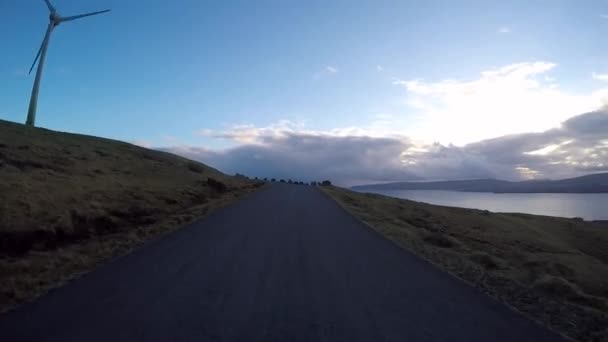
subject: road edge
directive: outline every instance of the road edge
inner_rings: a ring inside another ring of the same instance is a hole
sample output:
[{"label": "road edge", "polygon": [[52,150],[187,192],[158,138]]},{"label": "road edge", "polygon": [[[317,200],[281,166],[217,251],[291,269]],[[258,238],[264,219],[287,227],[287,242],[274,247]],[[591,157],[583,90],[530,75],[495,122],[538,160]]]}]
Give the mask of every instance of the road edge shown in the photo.
[{"label": "road edge", "polygon": [[366,228],[379,237],[388,241],[399,249],[408,253],[420,260],[426,263],[438,271],[449,275],[454,279],[463,283],[472,288],[480,294],[485,296],[497,304],[501,304],[520,316],[532,322],[541,328],[545,329],[563,338],[568,341],[579,342],[571,337],[546,325],[541,321],[524,313],[509,303],[495,296],[488,292],[481,291],[481,288],[475,284],[445,269],[438,264],[429,259],[426,258],[403,246],[396,241],[386,236],[367,222],[359,218],[340,201],[329,193],[326,188],[330,188],[332,187],[352,191],[352,190],[347,189],[331,185],[330,187],[325,187],[321,186],[319,190],[322,193],[338,205],[343,210],[354,219],[363,224]]}]

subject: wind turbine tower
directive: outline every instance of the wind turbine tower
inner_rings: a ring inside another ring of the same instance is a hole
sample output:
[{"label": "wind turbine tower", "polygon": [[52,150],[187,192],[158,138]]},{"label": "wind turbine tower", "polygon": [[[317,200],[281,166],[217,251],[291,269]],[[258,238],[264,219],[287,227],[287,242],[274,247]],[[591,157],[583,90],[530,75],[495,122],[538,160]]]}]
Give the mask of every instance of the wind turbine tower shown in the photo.
[{"label": "wind turbine tower", "polygon": [[40,82],[51,34],[55,27],[62,23],[82,18],[107,12],[111,10],[106,10],[71,16],[67,17],[63,17],[59,15],[54,7],[49,0],[44,0],[49,10],[49,23],[44,38],[33,63],[29,71],[30,75],[37,61],[39,61],[35,79],[31,95],[26,123],[29,126],[34,126],[36,116],[37,104]]}]

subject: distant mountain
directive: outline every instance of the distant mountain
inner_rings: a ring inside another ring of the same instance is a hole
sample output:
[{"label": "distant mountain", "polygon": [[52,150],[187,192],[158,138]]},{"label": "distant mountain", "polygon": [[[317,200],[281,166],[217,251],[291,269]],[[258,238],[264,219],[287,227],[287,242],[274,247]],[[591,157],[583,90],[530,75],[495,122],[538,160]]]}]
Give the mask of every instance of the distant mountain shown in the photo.
[{"label": "distant mountain", "polygon": [[441,190],[471,192],[517,193],[608,193],[608,173],[599,173],[573,178],[558,180],[537,180],[513,182],[493,179],[462,180],[454,181],[418,182],[398,182],[379,184],[373,184],[357,186],[352,187],[353,190],[361,191],[374,190]]}]

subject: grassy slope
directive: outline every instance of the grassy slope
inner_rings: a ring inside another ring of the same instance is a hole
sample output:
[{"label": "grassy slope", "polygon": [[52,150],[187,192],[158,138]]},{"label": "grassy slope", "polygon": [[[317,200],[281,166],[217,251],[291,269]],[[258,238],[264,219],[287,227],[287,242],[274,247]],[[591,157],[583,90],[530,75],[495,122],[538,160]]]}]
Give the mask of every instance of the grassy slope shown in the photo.
[{"label": "grassy slope", "polygon": [[608,341],[608,223],[588,222],[580,220],[521,214],[509,214],[491,213],[486,211],[438,206],[372,194],[363,194],[329,186],[323,189],[346,209],[374,229],[408,250],[477,287],[496,298],[516,308],[526,315],[571,337],[581,341]]},{"label": "grassy slope", "polygon": [[[92,268],[100,261],[123,253],[145,240],[175,228],[255,188],[250,182],[225,175],[210,167],[167,153],[150,150],[122,142],[80,135],[62,133],[0,121],[0,312],[43,293],[48,289]],[[227,187],[208,185],[209,176],[222,183]]]}]

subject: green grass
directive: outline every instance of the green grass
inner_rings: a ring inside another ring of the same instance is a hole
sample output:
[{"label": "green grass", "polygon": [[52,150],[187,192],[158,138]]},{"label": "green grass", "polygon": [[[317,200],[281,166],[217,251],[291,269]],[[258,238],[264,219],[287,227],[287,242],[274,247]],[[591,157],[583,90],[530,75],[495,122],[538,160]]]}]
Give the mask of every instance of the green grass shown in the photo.
[{"label": "green grass", "polygon": [[93,268],[104,260],[125,253],[147,240],[176,228],[255,189],[258,185],[244,179],[231,177],[205,165],[167,153],[147,149],[123,142],[81,135],[63,133],[0,121],[0,312],[37,297],[45,291]]},{"label": "green grass", "polygon": [[555,330],[580,341],[608,341],[608,222],[587,222],[582,220],[522,214],[504,214],[478,210],[438,206],[372,194],[364,194],[334,187],[323,187],[324,191],[332,197],[348,211],[378,232],[440,268],[465,281],[497,299],[515,308],[527,316]]}]

